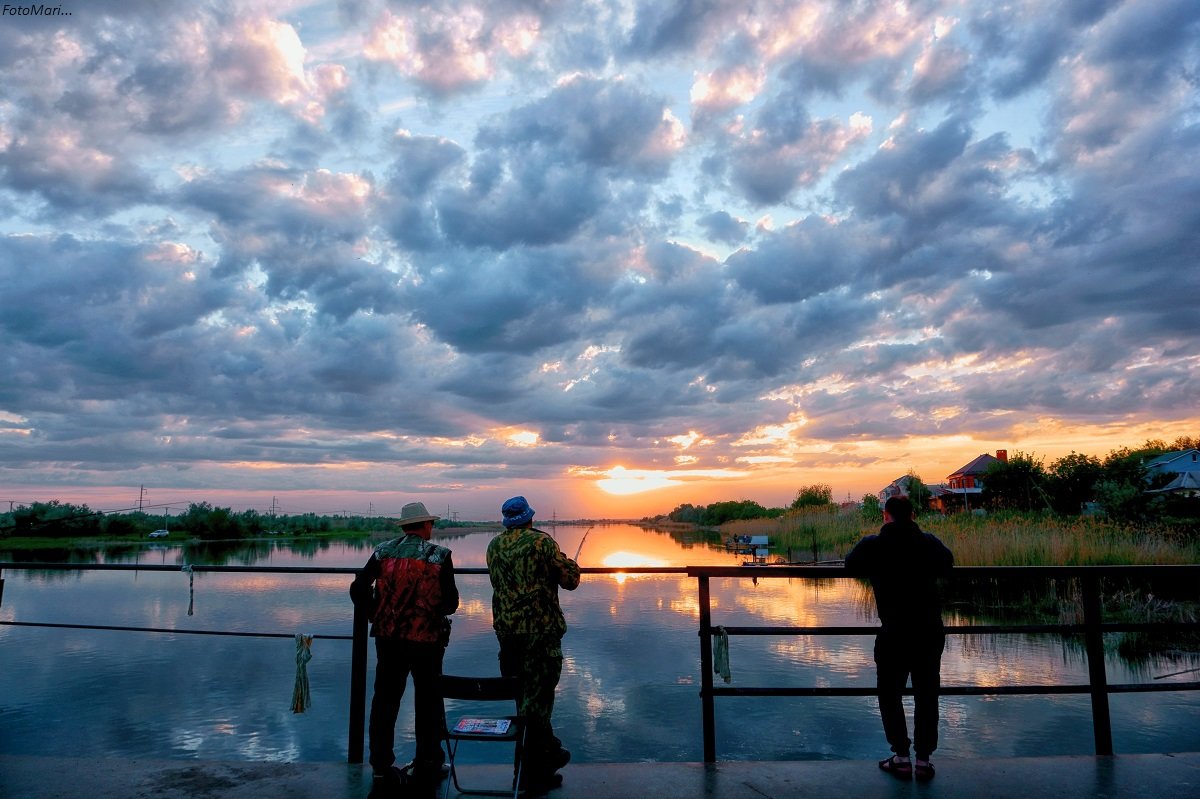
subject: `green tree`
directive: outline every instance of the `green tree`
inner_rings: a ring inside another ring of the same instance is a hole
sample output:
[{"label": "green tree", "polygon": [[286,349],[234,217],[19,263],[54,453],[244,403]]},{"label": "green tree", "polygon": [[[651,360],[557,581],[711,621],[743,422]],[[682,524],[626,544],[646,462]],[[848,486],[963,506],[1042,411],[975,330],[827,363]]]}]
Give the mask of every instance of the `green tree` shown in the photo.
[{"label": "green tree", "polygon": [[1066,515],[1079,515],[1084,504],[1095,499],[1096,485],[1104,475],[1103,465],[1098,458],[1073,452],[1068,455],[1060,457],[1051,464],[1046,475],[1046,490],[1049,495],[1051,505],[1056,512]]},{"label": "green tree", "polygon": [[791,509],[798,509],[807,507],[833,504],[833,494],[831,486],[827,484],[814,484],[801,487],[796,497],[790,505]]},{"label": "green tree", "polygon": [[915,511],[919,513],[928,510],[932,496],[932,492],[921,478],[914,471],[909,471],[907,475],[908,479],[906,487],[908,497],[912,503]]},{"label": "green tree", "polygon": [[878,496],[872,493],[862,495],[861,504],[861,514],[864,520],[871,522],[877,522],[881,519],[882,507]]},{"label": "green tree", "polygon": [[1169,451],[1176,451],[1194,449],[1200,449],[1200,436],[1191,437],[1189,436],[1178,436],[1170,445]]},{"label": "green tree", "polygon": [[180,518],[180,527],[192,535],[206,540],[241,538],[241,531],[234,515],[230,508],[215,508],[208,502],[190,503],[188,508]]},{"label": "green tree", "polygon": [[677,507],[667,515],[669,519],[676,522],[685,523],[699,524],[703,513],[703,509],[689,503],[685,503]]},{"label": "green tree", "polygon": [[983,478],[982,503],[989,508],[1028,511],[1048,508],[1050,504],[1046,488],[1047,476],[1041,459],[1025,453],[1017,452],[1006,461],[997,461],[990,464]]},{"label": "green tree", "polygon": [[100,532],[103,517],[102,513],[93,511],[86,505],[75,505],[54,500],[49,502],[35,502],[28,506],[20,506],[15,508],[11,515],[13,527],[11,532],[17,535],[51,537],[64,537],[84,535],[95,535]]},{"label": "green tree", "polygon": [[776,517],[782,513],[781,509],[772,511],[751,500],[743,500],[739,501],[726,501],[711,504],[705,508],[701,516],[701,524],[708,526],[718,526],[728,521],[761,518],[771,518]]}]

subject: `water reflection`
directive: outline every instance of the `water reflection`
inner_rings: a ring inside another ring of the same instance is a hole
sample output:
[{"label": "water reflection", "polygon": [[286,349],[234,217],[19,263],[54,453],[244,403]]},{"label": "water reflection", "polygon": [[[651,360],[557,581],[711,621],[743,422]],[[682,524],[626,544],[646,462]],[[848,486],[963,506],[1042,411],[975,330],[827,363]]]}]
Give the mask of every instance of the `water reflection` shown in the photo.
[{"label": "water reflection", "polygon": [[[0,753],[225,759],[338,760],[345,757],[350,643],[318,637],[309,668],[314,707],[302,716],[289,712],[295,665],[291,634],[344,635],[349,633],[348,575],[196,573],[192,586],[183,571],[89,572],[9,571],[0,619],[158,627],[181,631],[176,635],[0,627]],[[697,583],[681,574],[587,575],[578,591],[562,594],[570,629],[564,642],[564,669],[556,713],[566,743],[578,761],[701,760]],[[806,759],[875,757],[884,746],[873,698],[720,698],[717,703],[717,745],[720,758]],[[946,697],[942,753],[959,757],[1092,753],[1088,698],[1070,697]],[[715,623],[736,626],[875,625],[870,589],[857,580],[713,579],[711,586]],[[871,636],[738,636],[730,648],[734,686],[872,686]],[[1086,682],[1086,663],[1078,647],[1044,636],[952,636],[945,656],[943,678],[946,685]],[[359,567],[376,542],[325,540],[294,544],[273,540],[228,544],[163,544],[88,552],[62,550],[70,562]],[[559,527],[552,532],[568,555],[579,549],[582,566],[736,565],[744,557],[725,552],[716,536],[684,536],[626,526]],[[1114,740],[1118,752],[1199,750],[1198,700],[1191,694],[1112,696]],[[455,620],[446,669],[474,675],[498,672],[486,575],[461,575],[462,604]],[[490,532],[439,536],[461,567],[483,567]],[[1108,662],[1110,682],[1135,682],[1180,668],[1128,667],[1114,652]],[[285,639],[219,638],[180,633],[208,629],[285,634]],[[1012,614],[1012,602],[993,591],[977,602],[989,613]],[[952,615],[969,624],[972,599],[964,595],[953,606]],[[399,725],[402,740],[411,728],[411,705],[405,703]]]}]

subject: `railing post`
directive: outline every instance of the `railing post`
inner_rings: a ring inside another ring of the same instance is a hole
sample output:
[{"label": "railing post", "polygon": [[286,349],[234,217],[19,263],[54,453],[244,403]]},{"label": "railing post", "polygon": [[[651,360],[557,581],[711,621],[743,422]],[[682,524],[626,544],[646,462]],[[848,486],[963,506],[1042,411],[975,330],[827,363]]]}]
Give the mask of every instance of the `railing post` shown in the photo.
[{"label": "railing post", "polygon": [[1102,611],[1099,578],[1090,574],[1083,577],[1083,591],[1085,638],[1088,663],[1095,746],[1096,755],[1113,755],[1111,723],[1102,630],[1101,631]]},{"label": "railing post", "polygon": [[364,759],[364,732],[366,701],[366,686],[368,639],[368,619],[364,609],[355,605],[353,617],[350,704],[348,740],[348,763],[361,764]]},{"label": "railing post", "polygon": [[704,762],[711,763],[716,762],[715,721],[713,687],[713,666],[711,642],[711,617],[709,576],[701,574],[698,578],[698,592],[700,620],[699,634],[701,647],[701,691]]}]

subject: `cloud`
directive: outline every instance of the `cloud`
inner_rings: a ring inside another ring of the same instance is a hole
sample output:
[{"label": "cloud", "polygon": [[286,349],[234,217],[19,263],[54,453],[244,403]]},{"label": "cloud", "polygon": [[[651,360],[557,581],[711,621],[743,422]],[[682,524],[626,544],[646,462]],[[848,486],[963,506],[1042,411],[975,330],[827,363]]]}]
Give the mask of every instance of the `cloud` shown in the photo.
[{"label": "cloud", "polygon": [[466,4],[424,4],[417,9],[384,9],[373,22],[364,42],[363,54],[370,61],[387,63],[430,94],[444,96],[471,89],[488,82],[507,61],[527,58],[536,45],[540,36],[541,20],[537,14],[502,4]]},{"label": "cloud", "polygon": [[182,486],[448,487],[467,496],[525,480],[590,486],[617,465],[647,473],[736,471],[737,485],[765,493],[816,469],[843,469],[847,481],[905,472],[896,462],[940,451],[957,466],[997,440],[1021,448],[1195,425],[1200,243],[1200,136],[1193,121],[1198,22],[1190,3],[794,3],[775,0],[615,4],[314,2],[273,6],[252,0],[231,9],[214,4],[92,4],[87,13],[0,29],[0,279],[0,473],[9,484],[139,484],[154,478]]},{"label": "cloud", "polygon": [[709,239],[729,244],[736,244],[742,242],[749,232],[749,226],[747,222],[736,218],[725,211],[714,211],[701,217],[697,221],[704,229]]}]

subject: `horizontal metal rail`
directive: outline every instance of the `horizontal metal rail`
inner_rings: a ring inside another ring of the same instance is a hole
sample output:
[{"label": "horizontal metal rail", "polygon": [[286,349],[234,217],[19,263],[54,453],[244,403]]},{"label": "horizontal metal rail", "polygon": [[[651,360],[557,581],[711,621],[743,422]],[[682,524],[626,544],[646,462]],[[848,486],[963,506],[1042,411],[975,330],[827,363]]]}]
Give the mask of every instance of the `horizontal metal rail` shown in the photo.
[{"label": "horizontal metal rail", "polygon": [[[1178,580],[1194,586],[1200,577],[1200,566],[1159,566],[1045,567],[956,567],[946,579],[993,580],[1003,582],[1033,578],[1079,580],[1082,589],[1084,617],[1083,624],[990,625],[947,625],[946,634],[965,635],[1023,634],[1083,635],[1090,682],[1083,685],[941,686],[941,695],[1047,695],[1088,694],[1091,698],[1095,751],[1102,756],[1113,754],[1108,694],[1200,690],[1200,682],[1146,683],[1108,685],[1104,661],[1103,634],[1107,632],[1175,632],[1200,630],[1200,624],[1193,622],[1102,623],[1101,579],[1138,580]],[[716,762],[714,697],[722,696],[755,697],[784,696],[831,697],[877,695],[875,688],[837,687],[715,687],[713,679],[712,636],[717,627],[712,620],[710,578],[752,578],[851,579],[842,567],[772,566],[768,567],[691,567],[688,574],[698,580],[699,599],[702,683],[701,694],[705,762]],[[879,628],[853,627],[720,626],[725,635],[856,635],[875,634]]]}]

